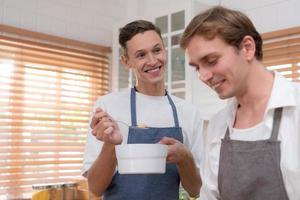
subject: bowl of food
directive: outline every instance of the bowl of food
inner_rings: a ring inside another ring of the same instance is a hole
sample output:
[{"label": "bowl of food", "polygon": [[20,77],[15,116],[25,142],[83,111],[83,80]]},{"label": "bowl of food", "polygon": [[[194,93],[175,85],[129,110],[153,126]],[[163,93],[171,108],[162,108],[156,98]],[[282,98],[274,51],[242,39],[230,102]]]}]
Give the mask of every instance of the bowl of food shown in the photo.
[{"label": "bowl of food", "polygon": [[161,144],[124,144],[120,145],[116,145],[115,149],[116,151],[117,163],[117,167],[120,174],[161,174],[165,173],[166,167],[166,159],[168,151],[167,145]]}]

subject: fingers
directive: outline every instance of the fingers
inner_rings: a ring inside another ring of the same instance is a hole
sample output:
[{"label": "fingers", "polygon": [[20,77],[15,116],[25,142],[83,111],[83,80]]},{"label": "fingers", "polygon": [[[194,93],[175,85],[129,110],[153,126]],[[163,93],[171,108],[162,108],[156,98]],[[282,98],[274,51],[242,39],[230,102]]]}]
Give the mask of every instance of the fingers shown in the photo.
[{"label": "fingers", "polygon": [[185,158],[186,150],[183,144],[179,141],[173,138],[168,137],[164,137],[158,142],[161,144],[169,145],[168,146],[168,151],[167,160],[166,158],[167,163],[173,163],[178,164],[182,160]]},{"label": "fingers", "polygon": [[114,135],[120,135],[120,132],[116,133],[117,128],[115,127],[115,123],[107,118],[104,118],[96,125],[92,131],[92,134],[99,140],[108,142],[113,143],[114,143],[113,138],[117,136]]},{"label": "fingers", "polygon": [[106,117],[102,117],[101,121],[99,121],[93,128],[92,133],[95,137],[97,135],[110,134],[113,132],[116,127],[116,123],[110,118]]},{"label": "fingers", "polygon": [[96,138],[102,141],[111,143],[117,145],[122,143],[122,136],[119,130],[116,126],[116,124],[112,121],[105,121],[107,122],[102,122],[98,124],[103,124],[103,126],[97,130],[96,134]]},{"label": "fingers", "polygon": [[115,129],[111,126],[108,127],[108,128],[104,130],[104,134],[108,135],[111,134],[112,134],[112,133],[114,130]]},{"label": "fingers", "polygon": [[168,137],[163,137],[159,142],[159,144],[172,145],[178,142],[176,139]]},{"label": "fingers", "polygon": [[91,121],[90,127],[92,128],[92,133],[98,140],[111,143],[114,144],[121,144],[122,140],[122,136],[119,129],[118,125],[113,119],[113,118],[100,108],[97,108],[95,112]]},{"label": "fingers", "polygon": [[166,160],[167,163],[174,163],[175,158],[176,154],[174,147],[174,144],[178,141],[172,138],[167,137],[163,137],[159,142],[159,144],[163,144],[168,145],[168,154]]},{"label": "fingers", "polygon": [[100,107],[96,108],[96,110],[91,121],[90,126],[92,129],[94,128],[99,121],[101,121],[102,118],[106,117],[110,117],[109,115],[100,108],[98,108]]}]

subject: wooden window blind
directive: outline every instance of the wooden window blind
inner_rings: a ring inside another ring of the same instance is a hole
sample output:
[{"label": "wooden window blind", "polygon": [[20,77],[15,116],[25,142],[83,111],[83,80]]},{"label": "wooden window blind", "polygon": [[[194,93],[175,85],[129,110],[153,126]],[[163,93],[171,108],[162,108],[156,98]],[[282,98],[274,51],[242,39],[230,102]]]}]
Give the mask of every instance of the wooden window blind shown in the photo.
[{"label": "wooden window blind", "polygon": [[87,132],[89,114],[96,99],[109,91],[109,59],[106,52],[96,52],[27,40],[2,34],[0,38],[0,166],[0,199],[21,198],[31,196],[33,184],[70,181],[80,176],[85,139]]},{"label": "wooden window blind", "polygon": [[300,82],[300,27],[296,27],[273,32],[263,34],[264,46],[263,44],[264,57],[263,61],[266,67],[270,70],[276,70],[284,76],[289,80],[297,82]]}]

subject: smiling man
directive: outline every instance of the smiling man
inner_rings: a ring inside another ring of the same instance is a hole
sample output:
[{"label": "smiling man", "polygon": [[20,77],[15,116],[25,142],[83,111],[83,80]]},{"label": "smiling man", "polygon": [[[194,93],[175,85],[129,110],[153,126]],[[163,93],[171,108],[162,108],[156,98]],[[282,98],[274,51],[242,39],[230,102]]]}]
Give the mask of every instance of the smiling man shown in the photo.
[{"label": "smiling man", "polygon": [[[104,199],[112,200],[116,199],[129,200],[178,200],[180,182],[191,197],[199,195],[201,183],[199,172],[203,149],[202,128],[203,122],[196,107],[179,98],[169,94],[166,90],[164,76],[166,69],[166,51],[158,28],[148,21],[138,20],[128,24],[120,30],[119,41],[124,53],[121,58],[126,67],[132,69],[136,77],[135,87],[125,91],[112,93],[102,97],[95,103],[94,110],[95,114],[91,118],[91,128],[88,134],[84,157],[83,174],[88,178],[89,188],[96,195],[103,195]],[[115,149],[115,145],[122,143],[159,143],[168,145],[167,165],[165,174],[142,174],[126,175],[118,173]]]},{"label": "smiling man", "polygon": [[288,81],[279,74],[268,71],[262,64],[262,40],[249,18],[241,12],[218,6],[210,9],[196,16],[186,28],[181,41],[181,45],[186,51],[189,57],[190,65],[198,71],[200,79],[215,91],[221,99],[229,99],[228,106],[213,117],[209,124],[205,145],[205,155],[203,168],[201,167],[202,186],[200,196],[201,200],[213,200],[217,199],[228,200],[285,200],[290,199],[295,200],[300,199],[299,181],[300,175],[300,85]]}]

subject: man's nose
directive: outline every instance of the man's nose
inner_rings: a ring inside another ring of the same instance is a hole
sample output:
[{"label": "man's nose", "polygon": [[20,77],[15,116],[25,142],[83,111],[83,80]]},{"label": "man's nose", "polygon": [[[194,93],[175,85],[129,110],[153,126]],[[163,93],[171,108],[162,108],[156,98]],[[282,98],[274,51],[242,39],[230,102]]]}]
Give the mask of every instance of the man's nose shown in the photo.
[{"label": "man's nose", "polygon": [[203,68],[199,68],[198,74],[201,81],[206,82],[210,79],[212,78],[212,72],[208,69],[201,67]]},{"label": "man's nose", "polygon": [[154,54],[150,53],[149,53],[147,57],[147,64],[150,65],[156,64],[157,60],[156,56]]}]

